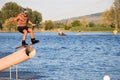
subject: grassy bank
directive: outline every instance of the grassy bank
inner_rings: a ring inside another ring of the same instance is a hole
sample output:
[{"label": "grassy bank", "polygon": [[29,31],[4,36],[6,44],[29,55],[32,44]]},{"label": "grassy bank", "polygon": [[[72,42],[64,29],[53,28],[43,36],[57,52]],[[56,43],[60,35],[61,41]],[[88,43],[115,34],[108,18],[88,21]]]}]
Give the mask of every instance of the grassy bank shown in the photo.
[{"label": "grassy bank", "polygon": [[[48,30],[45,30],[41,28],[37,29],[36,27],[34,30],[34,32],[61,32],[59,31],[68,32],[76,32],[80,31],[85,32],[111,32],[115,29],[114,28],[108,27],[73,27],[68,30],[63,29],[65,28],[60,28]],[[0,32],[19,32],[16,30],[10,30],[12,31],[6,30],[0,30]]]},{"label": "grassy bank", "polygon": [[87,32],[85,31],[90,32],[91,31],[92,32],[96,31],[101,32],[110,32],[114,30],[114,28],[108,27],[75,27],[70,29],[72,30],[70,31],[83,31]]}]

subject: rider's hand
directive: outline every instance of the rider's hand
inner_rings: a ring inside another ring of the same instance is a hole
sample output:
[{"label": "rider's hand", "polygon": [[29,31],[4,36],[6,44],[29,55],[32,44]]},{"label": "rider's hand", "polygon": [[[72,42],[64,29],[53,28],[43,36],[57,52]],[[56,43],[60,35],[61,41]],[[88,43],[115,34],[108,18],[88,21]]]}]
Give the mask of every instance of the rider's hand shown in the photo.
[{"label": "rider's hand", "polygon": [[36,24],[32,24],[32,26],[36,26]]}]

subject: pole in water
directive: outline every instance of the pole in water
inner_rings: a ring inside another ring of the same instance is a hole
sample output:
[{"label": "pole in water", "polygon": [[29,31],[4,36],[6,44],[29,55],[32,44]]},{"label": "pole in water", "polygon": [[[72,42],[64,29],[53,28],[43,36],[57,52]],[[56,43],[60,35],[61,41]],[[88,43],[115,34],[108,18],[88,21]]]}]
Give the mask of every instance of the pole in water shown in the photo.
[{"label": "pole in water", "polygon": [[18,80],[18,65],[16,65],[16,80]]},{"label": "pole in water", "polygon": [[[18,80],[18,65],[16,65],[16,80]],[[12,66],[8,69],[10,69],[10,80],[12,80]]]},{"label": "pole in water", "polygon": [[10,67],[10,80],[12,80],[12,72],[11,71],[12,67]]}]

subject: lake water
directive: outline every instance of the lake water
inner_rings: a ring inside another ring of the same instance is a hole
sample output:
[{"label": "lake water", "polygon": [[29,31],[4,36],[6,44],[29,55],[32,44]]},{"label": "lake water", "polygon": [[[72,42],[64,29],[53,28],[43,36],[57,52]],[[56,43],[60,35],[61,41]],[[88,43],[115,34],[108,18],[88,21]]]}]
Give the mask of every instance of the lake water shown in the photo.
[{"label": "lake water", "polygon": [[[111,79],[112,80],[120,80],[120,35],[114,36],[113,33],[88,32],[77,35],[77,33],[67,33],[66,32],[67,36],[58,36],[57,33],[52,33],[46,32],[48,33],[44,33],[40,32],[42,33],[35,33],[36,38],[40,40],[40,43],[34,45],[34,49],[35,48],[37,53],[36,56],[31,59],[24,62],[18,65],[19,70],[18,77],[21,80],[103,80],[104,75],[109,75]],[[21,44],[21,40],[22,34],[18,33],[0,33],[0,58],[1,58],[15,51],[15,47],[19,46]],[[0,73],[0,79],[5,80],[3,79],[9,78],[9,69],[6,70],[1,72]],[[12,76],[13,80],[15,79],[15,67],[12,68],[13,71]],[[27,38],[27,42],[31,44],[29,36],[28,34]]]}]

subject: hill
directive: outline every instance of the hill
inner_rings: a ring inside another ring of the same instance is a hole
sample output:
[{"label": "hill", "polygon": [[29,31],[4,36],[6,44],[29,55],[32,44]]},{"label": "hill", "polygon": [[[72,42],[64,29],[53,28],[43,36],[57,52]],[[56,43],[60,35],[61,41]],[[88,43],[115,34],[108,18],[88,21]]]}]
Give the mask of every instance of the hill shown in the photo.
[{"label": "hill", "polygon": [[101,13],[97,13],[83,16],[74,17],[66,19],[63,19],[56,22],[58,22],[65,23],[69,21],[77,20],[81,20],[83,18],[81,17],[86,17],[88,21],[89,22],[93,22],[97,23],[101,21],[101,17],[103,12],[99,12]]}]

